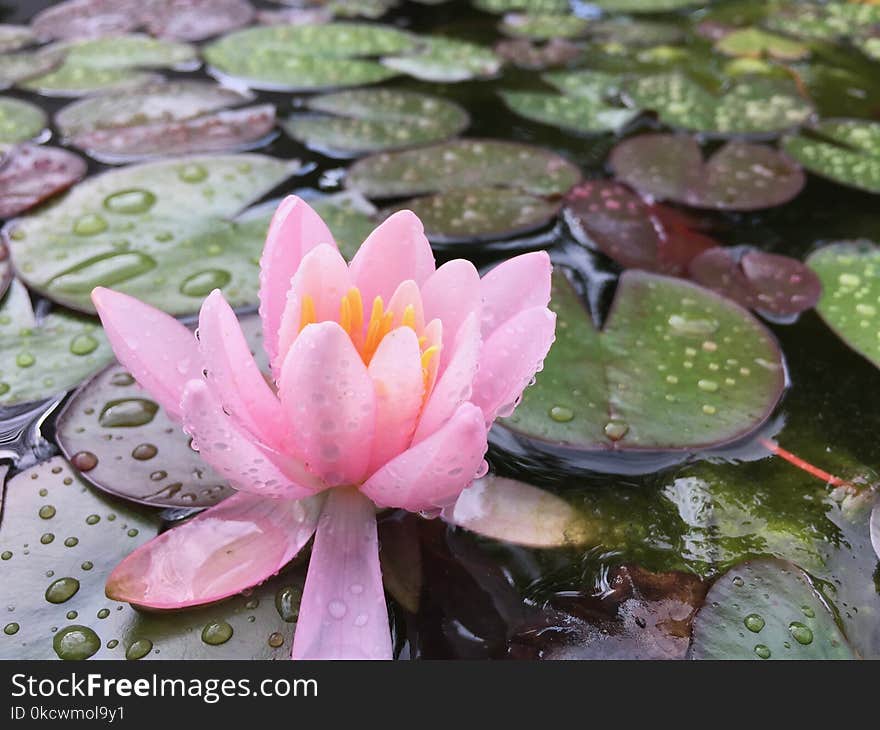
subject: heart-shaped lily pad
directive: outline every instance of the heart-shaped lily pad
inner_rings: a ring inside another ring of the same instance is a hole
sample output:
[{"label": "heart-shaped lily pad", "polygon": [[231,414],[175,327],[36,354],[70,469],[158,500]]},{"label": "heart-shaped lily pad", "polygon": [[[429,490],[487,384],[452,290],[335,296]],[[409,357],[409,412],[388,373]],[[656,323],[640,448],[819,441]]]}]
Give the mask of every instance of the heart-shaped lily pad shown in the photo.
[{"label": "heart-shaped lily pad", "polygon": [[86,174],[87,165],[80,157],[66,150],[53,147],[27,144],[6,147],[0,144],[0,219],[12,218],[71,186]]},{"label": "heart-shaped lily pad", "polygon": [[[56,434],[60,448],[90,484],[114,495],[153,506],[172,507],[209,507],[233,493],[224,480],[214,472],[190,446],[190,440],[178,423],[172,421],[161,407],[139,386],[125,369],[114,363],[83,385],[66,404],[56,423]],[[258,316],[252,315],[240,318],[248,342],[261,365],[268,371],[261,340],[262,331]]]},{"label": "heart-shaped lily pad", "polygon": [[56,49],[48,48],[31,51],[25,51],[0,55],[0,88],[11,86],[36,76],[44,75],[60,65],[63,60],[64,54]]},{"label": "heart-shaped lily pad", "polygon": [[850,347],[871,361],[875,366],[880,367],[880,291],[880,247],[869,241],[850,241],[837,243],[820,248],[807,259],[807,265],[818,275],[823,287],[823,294],[815,309],[833,331]]},{"label": "heart-shaped lily pad", "polygon": [[880,123],[863,120],[849,119],[845,120],[824,120],[806,133],[785,138],[783,148],[809,171],[840,183],[874,193],[880,193]]},{"label": "heart-shaped lily pad", "polygon": [[581,57],[584,51],[578,44],[562,39],[553,39],[543,44],[535,43],[525,39],[499,41],[494,48],[495,54],[503,60],[521,68],[530,69],[542,69],[565,65]]},{"label": "heart-shaped lily pad", "polygon": [[70,388],[111,360],[112,354],[97,320],[55,310],[40,320],[36,321],[27,290],[19,281],[13,281],[0,306],[0,405],[11,405],[39,400]]},{"label": "heart-shaped lily pad", "polygon": [[626,94],[634,106],[655,111],[663,123],[674,128],[703,132],[719,136],[754,135],[773,135],[796,127],[809,120],[813,113],[812,105],[800,96],[793,84],[776,78],[756,77],[733,81],[719,94],[714,94],[681,72],[644,76],[626,84]]},{"label": "heart-shaped lily pad", "polygon": [[295,139],[323,152],[328,152],[336,156],[349,156],[386,150],[407,148],[441,141],[457,135],[469,124],[468,114],[459,105],[441,98],[408,91],[384,89],[356,89],[315,97],[307,101],[307,108],[317,114],[307,115],[296,113],[282,125],[286,132]]},{"label": "heart-shaped lily pad", "polygon": [[750,27],[735,30],[724,35],[715,44],[715,49],[726,55],[743,58],[771,58],[786,61],[794,61],[804,59],[810,55],[810,50],[808,46],[792,39],[765,31],[759,28]]},{"label": "heart-shaped lily pad", "polygon": [[0,53],[6,54],[32,44],[37,40],[32,30],[28,26],[9,24],[0,24]]},{"label": "heart-shaped lily pad", "polygon": [[785,318],[794,316],[814,306],[821,296],[822,285],[815,273],[798,260],[783,255],[771,254],[746,247],[727,248],[717,247],[704,252],[691,261],[688,270],[693,280],[747,307],[767,316]]},{"label": "heart-shaped lily pad", "polygon": [[29,79],[21,85],[42,94],[62,96],[78,96],[137,87],[157,80],[157,75],[142,69],[173,68],[197,63],[197,53],[195,48],[188,44],[154,39],[147,36],[132,34],[72,42],[57,46],[65,55],[61,65],[49,73]]},{"label": "heart-shaped lily pad", "polygon": [[717,244],[715,240],[699,232],[697,224],[686,216],[660,205],[648,203],[621,184],[603,180],[588,180],[572,189],[565,197],[563,212],[565,220],[577,240],[587,246],[598,249],[626,268],[638,268],[663,274],[680,275],[686,271],[688,263],[696,256]]},{"label": "heart-shaped lily pad", "polygon": [[388,26],[350,23],[331,23],[320,25],[283,25],[251,28],[230,34],[206,46],[202,51],[206,60],[218,74],[239,80],[254,88],[273,90],[313,90],[375,83],[393,76],[395,72],[372,59],[388,54],[405,53],[415,49],[415,36]]},{"label": "heart-shaped lily pad", "polygon": [[445,83],[457,82],[477,78],[493,77],[501,69],[501,61],[492,50],[477,44],[457,39],[440,36],[420,37],[418,47],[414,52],[404,55],[389,56],[382,59],[382,64],[386,67],[421,80]]},{"label": "heart-shaped lily pad", "polygon": [[561,156],[549,150],[529,145],[489,139],[463,139],[401,152],[380,153],[360,160],[350,167],[345,184],[371,198],[388,198],[481,187],[507,187],[540,196],[562,195],[580,180],[581,174],[577,167]]},{"label": "heart-shaped lily pad", "polygon": [[477,8],[486,12],[501,14],[513,11],[520,11],[535,14],[543,13],[548,14],[561,14],[570,11],[570,3],[566,0],[473,0],[473,5]]},{"label": "heart-shaped lily pad", "polygon": [[534,385],[527,389],[514,414],[502,423],[534,445],[580,451],[614,450],[694,450],[736,441],[756,429],[770,416],[783,391],[785,379],[782,355],[774,338],[748,311],[708,290],[685,281],[636,270],[625,271],[620,278],[613,305],[601,331],[596,329],[569,279],[559,269],[554,275],[551,307],[557,314],[557,338]]},{"label": "heart-shaped lily pad", "polygon": [[692,641],[689,653],[691,659],[850,659],[857,658],[828,608],[826,600],[818,592],[809,576],[794,564],[776,559],[749,561],[733,568],[718,579],[709,591],[704,604],[694,619]]},{"label": "heart-shaped lily pad", "polygon": [[0,144],[12,144],[32,139],[38,136],[47,126],[47,118],[43,111],[34,104],[11,97],[0,97]]},{"label": "heart-shaped lily pad", "polygon": [[15,570],[15,581],[6,580],[0,588],[0,601],[9,608],[0,640],[0,659],[147,659],[288,659],[303,577],[296,572],[278,576],[244,596],[201,609],[159,614],[140,612],[105,596],[105,583],[112,569],[128,554],[157,534],[160,522],[150,513],[137,510],[86,487],[70,470],[62,458],[56,457],[15,477],[7,484],[0,538],[5,570]]},{"label": "heart-shaped lily pad", "polygon": [[724,210],[755,210],[777,206],[787,202],[798,194],[805,183],[805,177],[799,165],[786,155],[768,146],[731,140],[704,162],[699,143],[693,137],[682,135],[648,134],[630,138],[618,144],[611,153],[609,164],[618,179],[626,183],[644,195],[697,207]]},{"label": "heart-shaped lily pad", "polygon": [[242,210],[302,168],[297,161],[242,154],[232,155],[189,156],[129,166],[91,177],[73,189],[55,205],[17,221],[11,234],[13,260],[20,275],[38,292],[75,309],[94,312],[89,296],[94,286],[110,286],[175,314],[190,314],[198,310],[203,298],[215,288],[221,288],[233,306],[254,305],[258,286],[257,263],[272,211],[264,210],[242,214]]},{"label": "heart-shaped lily pad", "polygon": [[590,21],[576,16],[563,14],[509,13],[503,17],[499,27],[500,31],[506,35],[516,38],[528,38],[536,40],[546,40],[554,38],[576,38],[585,35],[590,26]]}]

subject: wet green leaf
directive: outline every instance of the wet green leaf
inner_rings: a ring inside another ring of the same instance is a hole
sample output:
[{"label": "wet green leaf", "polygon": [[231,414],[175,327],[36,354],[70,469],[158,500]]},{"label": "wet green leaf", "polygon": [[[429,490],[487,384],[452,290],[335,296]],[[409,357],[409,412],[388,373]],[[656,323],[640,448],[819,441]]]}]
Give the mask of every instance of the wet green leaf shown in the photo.
[{"label": "wet green leaf", "polygon": [[811,54],[808,46],[788,38],[764,31],[758,28],[742,28],[734,31],[724,36],[715,43],[715,49],[726,55],[738,57],[755,58],[767,57],[785,61],[791,61],[805,58]]},{"label": "wet green leaf", "polygon": [[593,4],[609,12],[640,14],[644,13],[657,13],[674,11],[699,4],[697,0],[594,0]]},{"label": "wet green leaf", "polygon": [[841,2],[833,0],[825,3],[811,2],[789,2],[769,13],[765,21],[766,26],[787,35],[808,39],[833,41],[837,39],[869,34],[873,27],[880,24],[880,7],[870,2]]},{"label": "wet green leaf", "polygon": [[501,69],[501,61],[491,49],[469,42],[441,36],[420,37],[418,48],[413,52],[406,55],[396,55],[383,58],[382,63],[385,67],[414,77],[421,80],[447,83],[494,76]]},{"label": "wet green leaf", "polygon": [[308,198],[308,202],[326,223],[343,255],[350,260],[363,242],[377,225],[376,208],[357,192],[342,192],[323,196]]},{"label": "wet green leaf", "polygon": [[28,102],[12,97],[0,97],[0,144],[12,144],[26,141],[35,138],[46,128],[48,120],[46,116],[40,108]]},{"label": "wet green leaf", "polygon": [[24,51],[0,55],[0,88],[4,88],[18,83],[30,78],[45,74],[60,65],[63,59],[63,53],[50,48],[33,51]]},{"label": "wet green leaf", "polygon": [[538,40],[546,40],[554,38],[574,38],[581,37],[586,34],[590,26],[590,21],[576,16],[563,14],[509,13],[502,18],[499,28],[502,33],[515,38],[520,37]]},{"label": "wet green leaf", "polygon": [[477,8],[487,12],[499,14],[515,11],[521,11],[531,13],[564,13],[570,10],[569,0],[473,0],[473,5]]}]

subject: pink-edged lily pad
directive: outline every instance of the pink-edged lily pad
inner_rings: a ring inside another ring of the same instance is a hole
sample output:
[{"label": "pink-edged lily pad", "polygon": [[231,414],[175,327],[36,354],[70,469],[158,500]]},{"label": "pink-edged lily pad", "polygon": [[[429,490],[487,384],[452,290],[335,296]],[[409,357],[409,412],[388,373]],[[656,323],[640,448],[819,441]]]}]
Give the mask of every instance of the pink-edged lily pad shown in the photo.
[{"label": "pink-edged lily pad", "polygon": [[622,184],[605,180],[588,180],[569,191],[564,200],[563,215],[575,238],[584,245],[597,248],[625,268],[639,268],[660,273],[682,275],[692,259],[704,251],[718,245],[716,241],[698,231],[698,223],[682,213],[658,204],[650,204]]},{"label": "pink-edged lily pad", "polygon": [[84,176],[87,168],[86,163],[78,156],[65,150],[53,147],[25,144],[0,150],[0,218],[10,218],[65,190]]},{"label": "pink-edged lily pad", "polygon": [[144,7],[144,23],[148,31],[155,36],[191,41],[200,41],[248,25],[255,17],[255,10],[247,0],[150,0]]},{"label": "pink-edged lily pad", "polygon": [[618,144],[611,153],[609,164],[616,177],[643,195],[700,208],[743,211],[764,209],[786,203],[797,195],[805,184],[805,176],[799,164],[783,153],[769,146],[739,141],[728,142],[705,161],[697,139],[688,135],[646,134],[628,139]]},{"label": "pink-edged lily pad", "polygon": [[689,274],[693,280],[745,306],[769,317],[789,318],[814,306],[821,296],[822,286],[818,276],[802,262],[786,256],[767,253],[746,247],[723,248],[717,247],[700,254],[689,263]]}]

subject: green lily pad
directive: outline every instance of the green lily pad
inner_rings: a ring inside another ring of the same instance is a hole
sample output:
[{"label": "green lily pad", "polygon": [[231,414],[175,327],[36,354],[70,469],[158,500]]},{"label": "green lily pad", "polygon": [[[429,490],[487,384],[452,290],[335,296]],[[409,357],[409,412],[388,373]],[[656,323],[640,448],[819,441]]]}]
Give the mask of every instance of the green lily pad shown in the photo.
[{"label": "green lily pad", "polygon": [[694,6],[699,4],[698,0],[593,0],[593,4],[608,12],[636,14],[643,13],[655,13],[670,12]]},{"label": "green lily pad", "polygon": [[865,55],[874,60],[880,60],[880,36],[854,40],[854,43]]},{"label": "green lily pad", "polygon": [[704,604],[694,619],[692,641],[689,653],[690,659],[852,659],[856,656],[809,576],[794,564],[774,559],[749,561],[735,567],[720,577],[709,591]]},{"label": "green lily pad", "polygon": [[590,26],[590,21],[576,16],[563,14],[509,13],[502,18],[499,28],[503,34],[516,38],[527,38],[537,40],[546,40],[554,38],[578,38],[586,34]]},{"label": "green lily pad", "polygon": [[376,154],[356,162],[350,169],[346,179],[347,187],[361,192],[369,198],[390,198],[480,187],[507,187],[539,196],[562,195],[582,178],[579,169],[566,159],[549,150],[529,145],[489,139],[461,139],[411,150]]},{"label": "green lily pad", "polygon": [[633,47],[670,46],[684,40],[685,30],[680,26],[674,23],[658,21],[636,20],[629,18],[615,17],[592,22],[589,31],[590,38],[596,41],[608,44],[614,44],[624,47]]},{"label": "green lily pad", "polygon": [[324,3],[324,7],[333,15],[337,17],[350,18],[360,17],[372,19],[380,18],[399,4],[398,0],[332,0]]},{"label": "green lily pad", "polygon": [[299,162],[243,154],[190,156],[129,166],[91,177],[73,189],[55,205],[17,221],[11,234],[13,260],[20,275],[37,291],[72,308],[94,312],[89,293],[98,285],[113,287],[174,314],[196,313],[203,298],[215,288],[222,289],[233,307],[256,304],[258,283],[257,264],[272,211],[263,209],[249,214],[240,212],[300,169]]},{"label": "green lily pad", "polygon": [[353,257],[361,245],[376,226],[376,208],[360,194],[347,191],[318,197],[302,194],[327,225],[342,253],[349,260]]},{"label": "green lily pad", "polygon": [[0,24],[0,53],[9,53],[29,45],[36,43],[37,40],[33,32],[28,26],[8,24]]},{"label": "green lily pad", "polygon": [[7,484],[0,541],[5,556],[4,569],[15,572],[15,579],[2,582],[0,599],[7,608],[5,630],[0,636],[0,659],[149,659],[276,659],[289,658],[297,604],[290,611],[286,597],[301,595],[302,576],[296,572],[279,575],[245,596],[239,596],[221,604],[184,612],[153,614],[138,611],[106,597],[103,587],[110,572],[124,557],[158,533],[160,525],[153,513],[137,510],[90,489],[79,480],[62,458],[56,457],[16,476]]},{"label": "green lily pad", "polygon": [[54,310],[37,323],[27,290],[19,281],[13,281],[0,306],[0,405],[11,405],[39,400],[67,390],[111,360],[112,353],[97,320]]},{"label": "green lily pad", "polygon": [[832,41],[844,38],[852,38],[869,32],[880,23],[880,7],[872,3],[842,2],[831,1],[826,3],[808,2],[789,2],[768,15],[765,21],[766,26],[784,34],[806,39]]},{"label": "green lily pad", "polygon": [[824,120],[806,133],[788,137],[782,142],[785,151],[800,162],[809,171],[845,185],[880,194],[880,123],[863,120],[846,119],[842,120]]},{"label": "green lily pad", "polygon": [[388,56],[382,59],[382,64],[386,67],[424,81],[447,83],[491,77],[497,74],[501,67],[501,59],[497,57],[491,49],[469,42],[441,36],[419,37],[419,45],[415,52],[405,55]]},{"label": "green lily pad", "polygon": [[142,69],[173,68],[198,62],[196,48],[188,44],[154,39],[147,36],[133,34],[58,44],[57,48],[65,53],[64,61],[58,68],[46,74],[28,79],[22,86],[42,94],[64,96],[77,96],[141,86],[157,80],[158,76]]},{"label": "green lily pad", "polygon": [[835,243],[821,248],[808,257],[806,263],[818,275],[823,287],[822,296],[815,309],[832,330],[850,347],[880,368],[880,248],[872,242],[863,240]]},{"label": "green lily pad", "polygon": [[12,144],[26,141],[35,138],[46,128],[48,121],[44,112],[34,104],[10,97],[0,97],[0,144]]},{"label": "green lily pad", "polygon": [[567,12],[571,9],[568,0],[473,0],[474,7],[487,12],[501,14],[513,11],[521,11],[529,13],[537,13],[558,14]]},{"label": "green lily pad", "polygon": [[720,136],[751,134],[770,135],[791,129],[807,122],[814,112],[811,104],[800,96],[791,83],[772,78],[756,77],[731,82],[720,94],[714,94],[680,72],[646,76],[635,80],[626,85],[626,94],[636,108],[655,110],[663,123],[674,128],[704,132]]},{"label": "green lily pad", "polygon": [[725,35],[715,43],[715,49],[728,56],[751,58],[762,58],[767,57],[784,61],[793,61],[805,58],[810,55],[809,47],[797,41],[756,28],[744,28],[735,30]]},{"label": "green lily pad", "polygon": [[388,26],[350,23],[330,23],[321,25],[282,25],[250,28],[230,34],[205,46],[203,52],[205,60],[218,74],[239,80],[254,88],[273,90],[299,90],[303,91],[370,84],[390,78],[396,72],[371,59],[386,55],[409,52],[415,48],[415,37],[407,33]]},{"label": "green lily pad", "polygon": [[0,55],[0,88],[11,86],[36,76],[44,75],[60,65],[63,60],[63,53],[50,48],[33,51],[25,51]]},{"label": "green lily pad", "polygon": [[595,328],[577,293],[564,273],[557,271],[554,275],[551,308],[557,313],[557,338],[534,385],[527,389],[514,414],[502,422],[506,428],[536,444],[577,451],[616,450],[696,450],[736,441],[758,428],[770,416],[784,390],[785,378],[781,352],[771,333],[744,309],[693,283],[630,269],[622,274],[611,310],[601,330]]},{"label": "green lily pad", "polygon": [[468,113],[457,104],[438,97],[407,91],[383,89],[357,89],[314,97],[307,102],[307,108],[317,114],[307,115],[296,113],[282,124],[285,131],[293,138],[315,149],[338,156],[349,156],[380,151],[407,148],[441,141],[457,135],[469,124]]}]

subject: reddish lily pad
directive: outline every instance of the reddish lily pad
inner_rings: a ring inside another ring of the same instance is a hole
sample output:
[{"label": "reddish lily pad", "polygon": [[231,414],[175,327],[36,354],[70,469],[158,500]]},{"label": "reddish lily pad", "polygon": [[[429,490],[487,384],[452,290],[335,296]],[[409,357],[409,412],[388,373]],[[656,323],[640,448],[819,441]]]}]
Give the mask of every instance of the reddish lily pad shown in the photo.
[{"label": "reddish lily pad", "polygon": [[799,165],[786,155],[768,146],[739,141],[728,142],[707,160],[703,159],[699,143],[692,137],[684,135],[649,134],[634,137],[619,143],[611,153],[609,164],[618,179],[626,183],[643,195],[696,207],[723,210],[755,210],[777,206],[787,202],[797,195],[805,183],[805,177]]},{"label": "reddish lily pad", "polygon": [[142,8],[144,25],[149,32],[155,36],[190,41],[199,41],[246,26],[251,22],[255,14],[254,9],[247,0],[149,0]]},{"label": "reddish lily pad", "polygon": [[636,270],[622,273],[611,310],[601,330],[597,330],[565,273],[556,270],[551,307],[557,314],[557,338],[534,385],[527,389],[514,414],[503,421],[503,425],[538,448],[578,452],[606,450],[687,451],[714,447],[741,439],[762,425],[773,411],[786,385],[782,355],[772,334],[745,309],[693,283]]},{"label": "reddish lily pad", "polygon": [[0,144],[0,219],[13,217],[35,206],[41,202],[65,190],[85,175],[87,166],[84,160],[71,152],[54,147],[26,144],[4,148]]},{"label": "reddish lily pad", "polygon": [[564,199],[563,215],[575,238],[583,244],[600,250],[625,268],[638,268],[659,273],[678,275],[684,274],[689,262],[702,252],[717,245],[715,240],[699,232],[697,223],[684,215],[658,204],[650,204],[621,184],[603,180],[589,180],[573,188]]},{"label": "reddish lily pad", "polygon": [[717,247],[704,252],[690,262],[689,273],[693,280],[745,306],[769,317],[787,318],[792,317],[814,306],[821,296],[822,285],[815,273],[798,260],[783,255],[771,254],[746,247],[725,248]]},{"label": "reddish lily pad", "polygon": [[580,45],[564,39],[552,39],[545,43],[541,44],[533,42],[527,39],[511,39],[498,42],[493,49],[497,56],[507,62],[524,69],[542,69],[565,65],[581,57],[584,52]]}]

